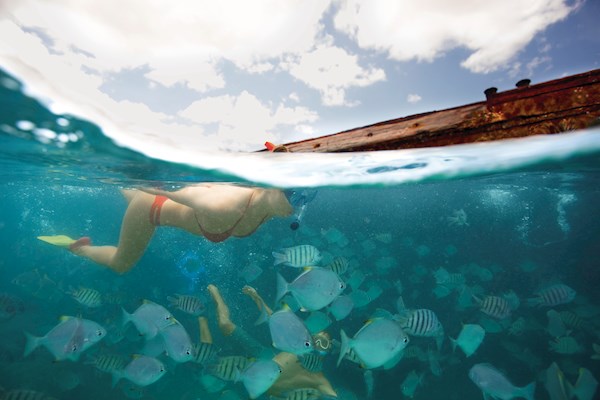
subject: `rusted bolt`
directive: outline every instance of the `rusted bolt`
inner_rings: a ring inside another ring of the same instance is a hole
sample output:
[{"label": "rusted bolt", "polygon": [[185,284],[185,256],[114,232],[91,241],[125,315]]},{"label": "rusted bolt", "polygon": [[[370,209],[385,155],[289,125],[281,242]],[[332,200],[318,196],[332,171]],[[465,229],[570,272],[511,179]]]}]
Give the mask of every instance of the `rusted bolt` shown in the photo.
[{"label": "rusted bolt", "polygon": [[369,134],[368,132],[366,136],[368,137],[372,137],[373,135],[372,131],[371,133],[370,131]]},{"label": "rusted bolt", "polygon": [[522,79],[516,83],[516,87],[519,88],[525,88],[530,86],[531,80],[529,79]]},{"label": "rusted bolt", "polygon": [[488,100],[496,94],[498,90],[496,87],[491,87],[487,89],[484,92],[485,95],[487,100]]}]

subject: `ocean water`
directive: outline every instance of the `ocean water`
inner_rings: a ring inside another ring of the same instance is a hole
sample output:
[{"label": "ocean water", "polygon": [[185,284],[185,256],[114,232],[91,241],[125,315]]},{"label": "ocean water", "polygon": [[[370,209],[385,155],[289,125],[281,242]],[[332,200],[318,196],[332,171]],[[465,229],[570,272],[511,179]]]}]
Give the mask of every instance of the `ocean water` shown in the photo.
[{"label": "ocean water", "polygon": [[[113,388],[110,374],[98,370],[89,361],[104,354],[117,354],[127,358],[148,351],[145,338],[132,327],[122,328],[122,308],[132,313],[145,298],[170,309],[195,343],[200,339],[197,318],[171,307],[166,297],[178,294],[195,295],[203,301],[218,355],[243,355],[218,330],[214,308],[205,286],[216,284],[231,309],[231,319],[267,348],[272,343],[267,325],[253,325],[260,314],[253,302],[241,292],[250,265],[261,273],[249,283],[275,308],[276,270],[291,280],[299,271],[273,265],[273,250],[310,243],[321,251],[323,267],[337,257],[344,257],[350,266],[341,279],[352,283],[342,292],[355,300],[355,307],[346,319],[332,322],[326,329],[337,342],[342,329],[352,337],[373,315],[396,314],[399,296],[408,309],[431,309],[445,329],[438,344],[434,338],[412,336],[401,361],[392,368],[367,370],[346,359],[336,366],[337,354],[326,355],[322,371],[342,399],[367,399],[368,374],[372,374],[372,399],[480,399],[481,391],[468,376],[474,364],[490,363],[518,387],[536,381],[535,399],[549,399],[547,369],[555,362],[574,386],[583,367],[599,380],[600,368],[593,345],[600,344],[600,130],[596,128],[566,134],[497,143],[422,150],[328,155],[238,154],[191,154],[179,149],[148,145],[143,149],[123,148],[98,125],[69,115],[55,115],[46,101],[31,97],[21,82],[1,71],[0,76],[0,184],[2,195],[0,214],[0,384],[5,390],[30,389],[58,399],[248,399],[242,383],[226,382],[214,388],[203,377],[211,367],[189,362],[179,364],[163,353],[158,355],[168,371],[158,382],[139,388],[124,379]],[[119,189],[148,186],[172,189],[207,180],[315,191],[314,199],[307,203],[296,230],[289,228],[297,216],[270,220],[249,237],[216,244],[172,228],[159,228],[142,258],[131,272],[121,275],[37,239],[41,235],[90,236],[95,244],[116,244],[127,205]],[[103,325],[108,337],[84,351],[79,361],[58,361],[43,347],[24,357],[26,333],[43,337],[65,315],[82,317]],[[565,284],[578,294],[564,305],[533,307],[526,302],[539,291],[557,284]],[[451,344],[465,324],[478,324],[487,331],[483,342],[470,358]],[[512,300],[510,317],[499,319],[484,314],[474,298],[497,296]],[[92,309],[77,302],[69,292],[80,287],[100,291],[103,305]],[[412,394],[406,381],[413,371],[422,378]],[[561,322],[549,326],[548,311],[557,311]],[[444,270],[450,274],[450,280],[441,279]],[[312,314],[296,310],[302,319]],[[162,154],[162,159],[147,157]]]}]

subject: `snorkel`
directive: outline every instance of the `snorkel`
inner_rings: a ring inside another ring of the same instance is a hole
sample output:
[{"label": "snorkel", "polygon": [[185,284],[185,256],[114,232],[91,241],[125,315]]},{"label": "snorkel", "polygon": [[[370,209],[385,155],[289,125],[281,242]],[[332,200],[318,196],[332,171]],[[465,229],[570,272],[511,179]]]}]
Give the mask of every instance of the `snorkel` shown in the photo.
[{"label": "snorkel", "polygon": [[306,210],[307,204],[314,199],[318,191],[314,189],[308,189],[296,190],[290,189],[284,191],[284,193],[291,205],[294,207],[295,211],[293,215],[293,221],[290,225],[290,229],[294,231],[298,229],[303,218]]}]

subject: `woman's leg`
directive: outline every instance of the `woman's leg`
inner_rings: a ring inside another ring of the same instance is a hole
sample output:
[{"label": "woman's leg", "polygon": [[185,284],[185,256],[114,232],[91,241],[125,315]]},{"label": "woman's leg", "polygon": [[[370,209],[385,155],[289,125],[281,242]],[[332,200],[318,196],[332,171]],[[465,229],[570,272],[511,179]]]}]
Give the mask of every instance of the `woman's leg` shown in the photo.
[{"label": "woman's leg", "polygon": [[71,251],[75,254],[88,258],[97,263],[108,267],[118,273],[124,273],[130,270],[141,257],[145,251],[156,227],[150,223],[149,214],[152,203],[154,200],[154,196],[141,192],[139,192],[132,196],[128,193],[127,199],[129,203],[122,222],[118,247],[112,246],[97,246],[89,245],[85,243],[81,245],[72,247]]},{"label": "woman's leg", "polygon": [[260,296],[254,288],[248,285],[246,285],[242,288],[242,292],[247,295],[254,301],[258,308],[261,313],[263,309],[264,309],[269,317],[273,312],[272,311]]},{"label": "woman's leg", "polygon": [[224,336],[230,336],[237,327],[230,319],[229,309],[227,305],[222,298],[218,289],[215,285],[209,284],[207,288],[215,304],[217,313],[217,320],[219,328]]},{"label": "woman's leg", "polygon": [[230,319],[229,308],[221,296],[217,287],[212,284],[208,286],[208,290],[216,306],[218,325],[223,335],[228,337],[231,342],[234,343],[235,347],[245,355],[251,357],[266,358],[270,358],[274,356],[273,350],[264,346],[242,329],[234,324]]}]

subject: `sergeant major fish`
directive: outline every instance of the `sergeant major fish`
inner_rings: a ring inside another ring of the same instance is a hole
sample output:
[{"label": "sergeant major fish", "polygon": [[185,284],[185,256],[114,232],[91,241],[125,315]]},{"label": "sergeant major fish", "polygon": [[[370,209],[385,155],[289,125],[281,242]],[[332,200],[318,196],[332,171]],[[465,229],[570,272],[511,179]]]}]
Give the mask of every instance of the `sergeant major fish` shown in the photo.
[{"label": "sergeant major fish", "polygon": [[315,246],[309,245],[300,245],[295,247],[285,248],[271,254],[275,257],[274,265],[282,264],[293,267],[300,268],[307,266],[315,266],[321,261],[322,257],[319,251]]},{"label": "sergeant major fish", "polygon": [[555,284],[538,291],[535,296],[527,301],[530,306],[541,306],[550,307],[571,302],[576,297],[576,291],[568,286],[563,284]]},{"label": "sergeant major fish", "polygon": [[497,296],[485,296],[482,300],[474,295],[473,296],[481,311],[487,315],[500,320],[510,317],[512,311],[511,307],[509,303],[505,298]]},{"label": "sergeant major fish", "polygon": [[201,315],[204,311],[205,307],[202,301],[198,298],[194,296],[188,295],[182,295],[178,294],[174,297],[168,296],[167,299],[171,305],[188,314],[195,316]]},{"label": "sergeant major fish", "polygon": [[427,309],[416,309],[414,310],[406,310],[400,313],[398,317],[398,321],[403,330],[410,335],[413,336],[429,337],[443,335],[443,328],[435,313],[431,310]]},{"label": "sergeant major fish", "polygon": [[92,308],[96,308],[102,306],[102,296],[100,292],[94,289],[90,288],[85,288],[81,287],[77,289],[71,288],[67,293],[73,297],[76,301],[86,307]]}]

